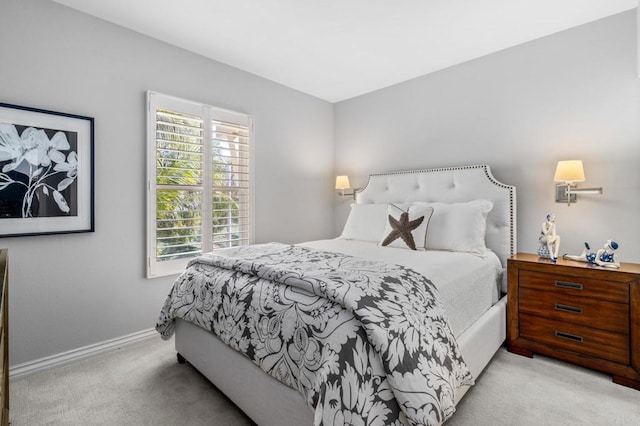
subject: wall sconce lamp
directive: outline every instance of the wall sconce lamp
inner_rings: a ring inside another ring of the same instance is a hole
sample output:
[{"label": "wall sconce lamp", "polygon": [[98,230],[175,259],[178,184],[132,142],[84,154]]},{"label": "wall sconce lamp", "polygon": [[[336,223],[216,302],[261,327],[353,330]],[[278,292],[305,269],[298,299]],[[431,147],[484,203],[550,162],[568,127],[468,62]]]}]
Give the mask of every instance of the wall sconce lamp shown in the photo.
[{"label": "wall sconce lamp", "polygon": [[356,191],[354,188],[354,191],[350,193],[346,193],[345,191],[346,189],[350,189],[350,185],[348,176],[344,175],[341,176],[337,176],[336,178],[336,182],[335,187],[340,192],[338,193],[342,196],[346,196],[348,195],[353,196],[354,200]]},{"label": "wall sconce lamp", "polygon": [[571,203],[577,201],[577,194],[603,194],[603,188],[576,188],[576,182],[583,182],[585,179],[583,164],[581,160],[566,160],[562,161],[558,161],[553,181],[562,183],[556,184],[556,202],[566,202],[569,207]]}]

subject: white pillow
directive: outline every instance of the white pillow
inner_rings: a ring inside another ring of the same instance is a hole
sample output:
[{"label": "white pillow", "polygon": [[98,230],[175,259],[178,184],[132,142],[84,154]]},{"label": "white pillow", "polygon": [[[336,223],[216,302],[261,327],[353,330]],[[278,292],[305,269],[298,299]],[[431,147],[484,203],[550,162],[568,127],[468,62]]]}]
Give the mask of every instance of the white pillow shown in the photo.
[{"label": "white pillow", "polygon": [[347,219],[340,238],[379,242],[384,231],[387,212],[388,204],[354,204],[351,204],[351,210]]},{"label": "white pillow", "polygon": [[385,246],[404,248],[415,250],[425,248],[426,238],[429,221],[434,211],[433,207],[412,205],[408,208],[390,204],[387,211],[387,221],[382,239],[379,244]]},{"label": "white pillow", "polygon": [[486,217],[493,207],[493,202],[486,200],[475,200],[470,202],[450,204],[438,202],[429,203],[417,202],[413,205],[430,206],[435,208],[428,229],[426,239],[426,249],[457,251],[461,252],[484,253],[487,249],[485,244],[486,222]]}]

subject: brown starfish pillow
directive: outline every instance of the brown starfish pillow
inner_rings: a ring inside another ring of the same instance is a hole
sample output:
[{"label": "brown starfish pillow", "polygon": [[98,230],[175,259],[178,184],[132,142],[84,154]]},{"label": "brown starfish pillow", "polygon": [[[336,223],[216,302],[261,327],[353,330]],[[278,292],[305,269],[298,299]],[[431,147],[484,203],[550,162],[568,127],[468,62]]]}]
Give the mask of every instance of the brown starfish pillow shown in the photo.
[{"label": "brown starfish pillow", "polygon": [[379,245],[411,249],[416,250],[425,248],[427,228],[430,218],[433,213],[433,207],[411,205],[408,210],[404,210],[395,205],[391,204],[388,207],[388,219],[383,238]]}]

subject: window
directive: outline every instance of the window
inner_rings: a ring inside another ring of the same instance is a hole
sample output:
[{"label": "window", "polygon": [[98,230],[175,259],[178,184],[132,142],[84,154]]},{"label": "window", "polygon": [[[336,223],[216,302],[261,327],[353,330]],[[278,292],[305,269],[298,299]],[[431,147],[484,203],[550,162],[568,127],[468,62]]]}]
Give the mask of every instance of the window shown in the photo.
[{"label": "window", "polygon": [[148,248],[147,277],[153,277],[174,274],[182,271],[190,259],[213,249],[246,245],[252,241],[251,186],[252,117],[246,115],[149,92],[147,128],[148,162],[147,230]]}]

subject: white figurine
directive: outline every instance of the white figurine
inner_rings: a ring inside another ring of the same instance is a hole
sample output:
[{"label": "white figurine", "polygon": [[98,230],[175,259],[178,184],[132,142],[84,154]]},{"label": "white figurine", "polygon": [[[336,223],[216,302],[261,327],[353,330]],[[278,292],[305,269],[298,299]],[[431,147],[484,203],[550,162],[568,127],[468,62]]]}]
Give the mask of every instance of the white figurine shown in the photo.
[{"label": "white figurine", "polygon": [[619,246],[615,241],[607,240],[603,247],[595,253],[589,252],[590,248],[589,244],[585,242],[585,248],[580,255],[564,255],[563,257],[571,260],[582,261],[595,264],[599,266],[611,268],[620,268],[620,263],[614,250],[617,250]]},{"label": "white figurine", "polygon": [[547,215],[546,220],[542,225],[539,240],[540,246],[538,253],[543,257],[548,257],[551,261],[555,263],[558,257],[560,245],[560,237],[556,232],[555,215],[551,213]]}]

